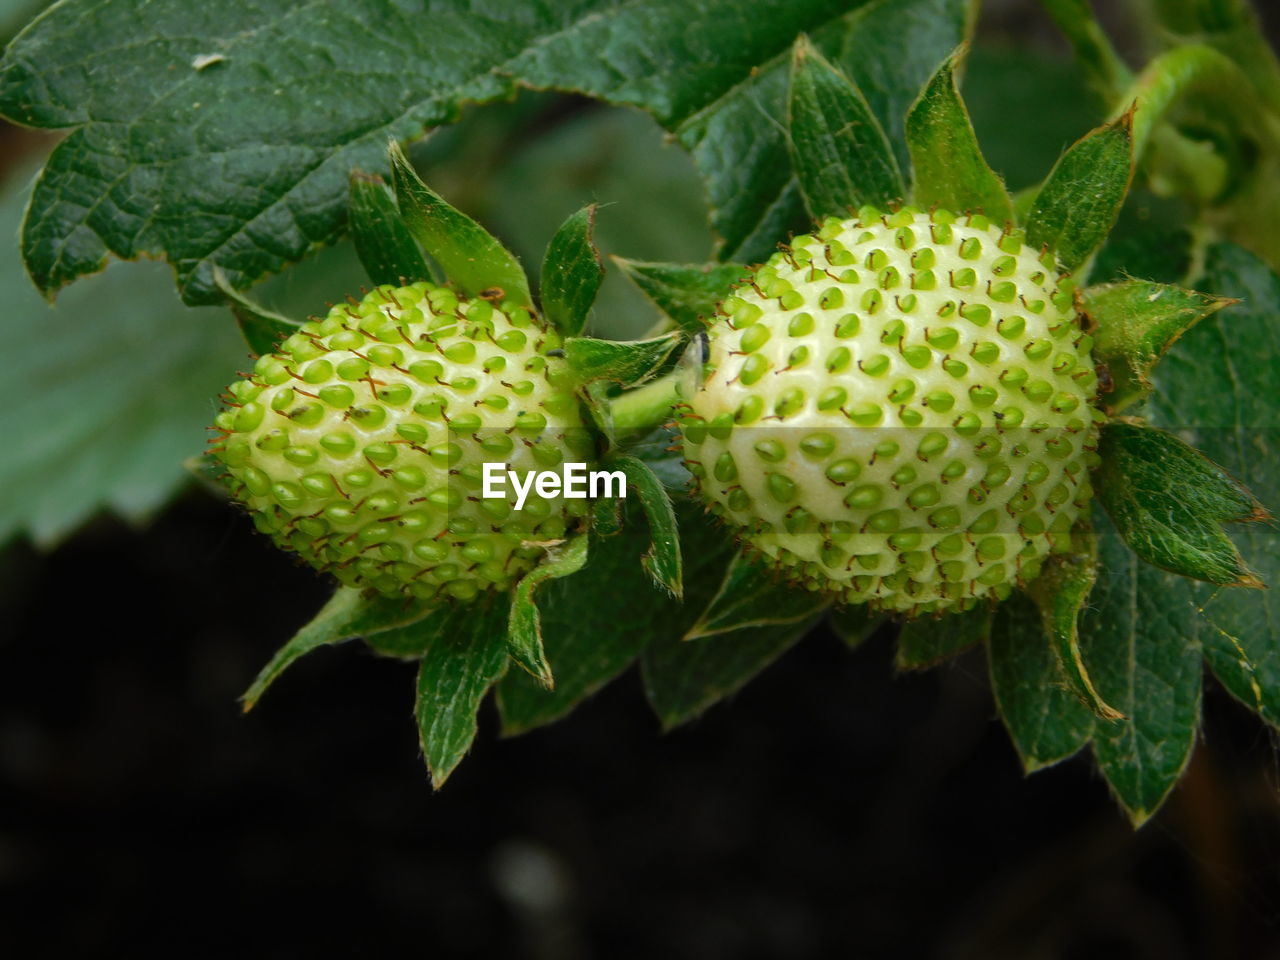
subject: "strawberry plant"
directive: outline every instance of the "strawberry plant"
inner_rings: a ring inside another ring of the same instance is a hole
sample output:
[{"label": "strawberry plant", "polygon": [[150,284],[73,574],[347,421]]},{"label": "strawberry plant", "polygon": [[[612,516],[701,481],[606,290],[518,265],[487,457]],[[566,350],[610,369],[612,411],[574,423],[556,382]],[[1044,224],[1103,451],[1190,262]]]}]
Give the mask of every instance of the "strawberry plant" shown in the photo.
[{"label": "strawberry plant", "polygon": [[[115,260],[164,259],[189,310],[173,331],[120,305],[66,345],[70,374],[45,411],[7,410],[14,420],[63,417],[31,452],[42,464],[3,469],[16,494],[0,522],[51,543],[102,504],[145,515],[176,487],[178,450],[261,531],[333,583],[332,599],[282,647],[244,694],[247,709],[303,654],[350,640],[417,665],[415,713],[426,763],[438,787],[473,745],[477,711],[491,693],[507,733],[552,723],[635,664],[663,727],[682,725],[733,693],[821,623],[853,645],[892,632],[901,670],[926,669],[973,647],[984,647],[995,707],[1027,772],[1089,750],[1116,800],[1136,825],[1158,810],[1186,767],[1197,737],[1205,671],[1270,725],[1280,724],[1280,648],[1270,510],[1280,504],[1274,447],[1280,316],[1280,68],[1244,0],[1167,0],[1126,6],[1144,58],[1122,58],[1084,0],[1042,0],[1089,83],[1088,100],[1048,104],[1097,121],[1063,148],[1035,125],[996,115],[975,126],[961,90],[979,10],[967,0],[819,0],[742,5],[724,0],[497,4],[489,13],[380,0],[336,0],[309,14],[279,0],[207,10],[172,0],[61,0],[13,40],[0,67],[0,111],[19,125],[67,131],[37,175],[22,220],[21,251],[33,284],[48,297]],[[617,241],[606,266],[594,233],[661,199],[624,180],[621,208],[557,209],[536,276],[489,228],[524,231],[550,180],[522,182],[489,217],[466,213],[468,182],[538,123],[528,90],[563,91],[646,112],[691,156],[704,190],[715,249],[699,255],[693,227],[658,217],[653,260]],[[303,304],[286,282],[346,235],[364,274]],[[29,397],[48,344],[31,340],[5,389]],[[255,359],[235,375],[224,337],[233,316]],[[188,448],[190,397],[213,424],[206,453]],[[1013,191],[987,159],[1003,149],[1002,169],[1042,157]],[[483,127],[493,110],[508,110],[507,130]],[[424,141],[416,168],[402,145]]]}]

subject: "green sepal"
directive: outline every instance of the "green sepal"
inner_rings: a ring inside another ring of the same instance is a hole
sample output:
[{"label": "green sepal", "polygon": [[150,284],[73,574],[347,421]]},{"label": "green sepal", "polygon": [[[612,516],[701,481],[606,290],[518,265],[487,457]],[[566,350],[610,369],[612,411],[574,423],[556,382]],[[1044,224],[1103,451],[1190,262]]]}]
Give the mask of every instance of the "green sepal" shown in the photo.
[{"label": "green sepal", "polygon": [[788,140],[793,166],[806,207],[814,220],[830,215],[843,216],[863,205],[886,206],[907,196],[897,160],[880,124],[860,90],[816,51],[806,36],[799,37],[793,48],[788,101]]},{"label": "green sepal", "polygon": [[622,505],[620,499],[609,497],[599,497],[592,503],[591,514],[591,529],[596,534],[607,537],[618,533],[623,529],[622,514]]},{"label": "green sepal", "polygon": [[1140,825],[1158,809],[1186,767],[1198,736],[1203,675],[1202,622],[1193,581],[1168,574],[1139,560],[1116,534],[1101,511],[1093,511],[1098,543],[1099,570],[1096,585],[1080,617],[1080,644],[1091,678],[1101,696],[1125,715],[1122,719],[1094,725],[1093,753],[1109,786],[1135,826]]},{"label": "green sepal", "polygon": [[475,221],[450,205],[421,180],[397,143],[391,142],[389,151],[394,189],[403,220],[415,238],[444,271],[448,279],[464,294],[502,300],[520,307],[532,307],[532,301],[526,276],[517,258],[486,230]]},{"label": "green sepal", "polygon": [[510,608],[507,644],[512,659],[547,689],[554,689],[554,678],[545,654],[540,625],[540,616],[533,594],[538,585],[548,580],[566,577],[582,569],[587,560],[589,538],[588,534],[580,534],[548,549],[546,559],[518,582],[513,593]]},{"label": "green sepal", "polygon": [[1040,575],[1027,586],[1026,591],[1039,610],[1050,647],[1057,661],[1061,675],[1079,700],[1101,720],[1114,722],[1124,716],[1099,694],[1085,665],[1080,644],[1079,619],[1098,576],[1097,541],[1083,520],[1072,533],[1071,550],[1047,557]]},{"label": "green sepal", "polygon": [[252,351],[259,356],[271,353],[279,342],[296,332],[301,324],[283,315],[262,307],[234,288],[220,268],[214,267],[213,282],[229,302],[229,306],[243,336]]},{"label": "green sepal", "polygon": [[390,599],[375,595],[371,597],[356,588],[340,587],[320,611],[283,646],[260,672],[241,699],[245,713],[251,710],[272,683],[299,658],[315,649],[402,626],[420,620],[430,612],[430,608],[406,599]]},{"label": "green sepal", "polygon": [[1143,424],[1113,421],[1102,427],[1099,450],[1102,461],[1097,474],[1099,498],[1123,539],[1136,554],[1149,563],[1176,574],[1225,586],[1264,587],[1222,529],[1222,523],[1269,520],[1267,512],[1245,487],[1217,465],[1172,434]]},{"label": "green sepal", "polygon": [[683,567],[678,526],[670,497],[659,478],[646,463],[632,456],[615,456],[605,461],[604,468],[621,470],[626,476],[628,486],[637,492],[650,529],[651,546],[641,562],[657,585],[677,598],[683,597]]},{"label": "green sepal", "polygon": [[887,618],[882,614],[873,611],[865,604],[832,607],[828,612],[827,621],[832,630],[848,648],[854,649],[871,637]]},{"label": "green sepal", "polygon": [[738,552],[730,563],[718,590],[697,621],[683,636],[688,642],[746,628],[790,624],[806,621],[828,607],[831,601],[822,595],[795,588],[780,580],[776,574],[756,561]]},{"label": "green sepal", "polygon": [[576,337],[567,339],[564,345],[565,357],[579,382],[585,384],[604,379],[626,387],[637,385],[650,378],[659,371],[685,339],[681,332],[672,332],[652,339],[631,341],[618,341]]},{"label": "green sepal", "polygon": [[926,669],[986,641],[991,631],[992,610],[985,606],[978,606],[968,611],[932,618],[921,618],[904,623],[899,635],[894,665],[901,670],[913,670]]},{"label": "green sepal", "polygon": [[1179,337],[1199,322],[1219,310],[1238,301],[1144,280],[1128,281],[1094,286],[1083,290],[1083,310],[1092,321],[1093,359],[1107,368],[1110,384],[1101,395],[1101,401],[1108,410],[1116,412],[1147,397],[1154,388],[1148,376],[1160,359]]},{"label": "green sepal", "polygon": [[1059,265],[1066,270],[1074,270],[1082,265],[1101,244],[1114,224],[1128,191],[1133,171],[1132,108],[1116,119],[1093,130],[1070,147],[1057,162],[1037,194],[1026,223],[1027,241],[1033,247],[1046,247],[1055,254]]},{"label": "green sepal", "polygon": [[940,206],[958,214],[979,210],[996,224],[1014,221],[1013,206],[1003,182],[984,159],[966,107],[959,93],[955,75],[968,51],[965,44],[943,63],[906,114],[905,129],[913,170],[913,200],[920,207]]},{"label": "green sepal", "polygon": [[438,280],[423,255],[402,217],[396,201],[382,177],[353,170],[349,178],[348,197],[348,223],[358,258],[374,285],[388,284],[397,286],[422,280]]},{"label": "green sepal", "polygon": [[1095,715],[1064,682],[1057,655],[1052,651],[1039,608],[1024,593],[1016,593],[998,605],[987,650],[990,681],[997,710],[1022,763],[1027,774],[1074,756],[1090,741],[1095,725]]},{"label": "green sepal", "polygon": [[508,654],[503,627],[508,613],[506,595],[490,595],[474,603],[449,608],[440,616],[428,618],[429,628],[418,634],[424,648],[417,676],[415,711],[420,744],[434,787],[439,790],[473,743],[477,728],[476,714],[485,695],[507,670]]},{"label": "green sepal", "polygon": [[540,301],[545,318],[566,337],[578,337],[586,326],[589,314],[604,277],[604,267],[592,237],[597,205],[591,204],[570,216],[559,228],[548,245],[541,268],[540,283]]},{"label": "green sepal", "polygon": [[735,263],[696,265],[688,265],[630,260],[613,255],[611,259],[631,282],[667,317],[686,333],[695,334],[705,330],[714,316],[718,303],[726,297],[734,286],[750,275],[747,268]]}]

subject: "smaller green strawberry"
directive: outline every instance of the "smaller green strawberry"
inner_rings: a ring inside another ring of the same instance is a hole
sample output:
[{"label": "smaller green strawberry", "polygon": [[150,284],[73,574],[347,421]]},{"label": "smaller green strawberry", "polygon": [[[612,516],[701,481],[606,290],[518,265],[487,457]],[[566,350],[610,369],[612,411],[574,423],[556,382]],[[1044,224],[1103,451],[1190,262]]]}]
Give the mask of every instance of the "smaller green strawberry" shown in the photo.
[{"label": "smaller green strawberry", "polygon": [[726,297],[711,328],[708,372],[681,419],[687,462],[710,509],[739,531],[746,544],[787,578],[838,599],[913,616],[972,607],[978,600],[1007,597],[1015,584],[1036,577],[1044,559],[1066,536],[1091,495],[1087,469],[1094,462],[1097,377],[1070,280],[1046,254],[1027,248],[1020,232],[993,226],[986,218],[904,208],[888,215],[867,207],[855,219],[827,219],[816,234],[798,236]]},{"label": "smaller green strawberry", "polygon": [[519,510],[512,483],[504,484],[505,498],[482,497],[484,463],[501,463],[520,476],[594,458],[594,439],[582,420],[569,369],[559,354],[561,339],[528,310],[460,296],[448,288],[421,281],[405,287],[380,286],[359,301],[333,307],[326,317],[305,323],[272,353],[259,357],[252,375],[230,386],[228,407],[216,417],[217,455],[227,467],[230,492],[251,511],[256,527],[315,567],[351,586],[369,588],[388,596],[472,598],[485,589],[506,589],[538,563],[545,542],[559,540],[580,524],[586,501],[530,495]]}]

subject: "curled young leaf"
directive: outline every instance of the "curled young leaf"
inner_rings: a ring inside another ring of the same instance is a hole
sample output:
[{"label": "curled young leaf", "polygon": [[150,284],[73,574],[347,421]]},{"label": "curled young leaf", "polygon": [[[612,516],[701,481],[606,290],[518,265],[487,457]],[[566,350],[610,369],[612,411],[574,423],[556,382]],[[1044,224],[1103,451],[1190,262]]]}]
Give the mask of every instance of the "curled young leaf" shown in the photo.
[{"label": "curled young leaf", "polygon": [[523,578],[517,585],[512,597],[509,616],[507,644],[512,659],[547,689],[554,688],[554,678],[545,654],[540,625],[540,614],[534,598],[534,590],[543,582],[568,576],[582,569],[587,562],[589,534],[581,534],[548,549],[547,559]]},{"label": "curled young leaf", "polygon": [[605,462],[605,467],[619,469],[625,474],[628,486],[637,492],[649,526],[652,545],[641,561],[657,584],[677,598],[683,595],[682,559],[678,526],[670,498],[660,479],[646,463],[632,456],[615,456]]}]

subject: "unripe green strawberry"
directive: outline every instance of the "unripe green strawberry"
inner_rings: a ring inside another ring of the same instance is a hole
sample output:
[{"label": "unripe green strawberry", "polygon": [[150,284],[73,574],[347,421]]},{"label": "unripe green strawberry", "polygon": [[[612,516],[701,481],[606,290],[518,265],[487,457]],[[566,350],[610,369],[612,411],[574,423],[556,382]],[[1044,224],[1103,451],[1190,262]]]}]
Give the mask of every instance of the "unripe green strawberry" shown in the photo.
[{"label": "unripe green strawberry", "polygon": [[1069,278],[1058,272],[1051,257],[1026,247],[1019,231],[1001,230],[979,215],[960,219],[942,210],[927,214],[908,208],[887,215],[866,207],[856,219],[828,219],[816,234],[797,237],[731,293],[710,330],[709,370],[681,420],[686,460],[710,509],[740,531],[747,545],[789,578],[846,602],[912,615],[970,608],[981,598],[1003,599],[1017,583],[1036,576],[1044,559],[1065,537],[1091,495],[1087,472],[1094,459],[1096,374]]},{"label": "unripe green strawberry", "polygon": [[423,282],[404,287],[378,287],[358,304],[334,306],[325,318],[309,321],[270,354],[259,357],[252,376],[231,385],[229,406],[217,417],[218,455],[228,469],[231,492],[248,507],[259,530],[348,585],[428,600],[442,595],[465,600],[488,588],[505,588],[533,567],[543,552],[538,543],[564,537],[582,515],[584,500],[542,499],[532,492],[518,512],[510,482],[507,499],[481,498],[484,462],[502,463],[519,474],[557,469],[564,461],[590,461],[594,442],[583,423],[566,364],[559,356],[560,338],[524,309],[501,308],[483,299],[460,299],[452,290]]}]

